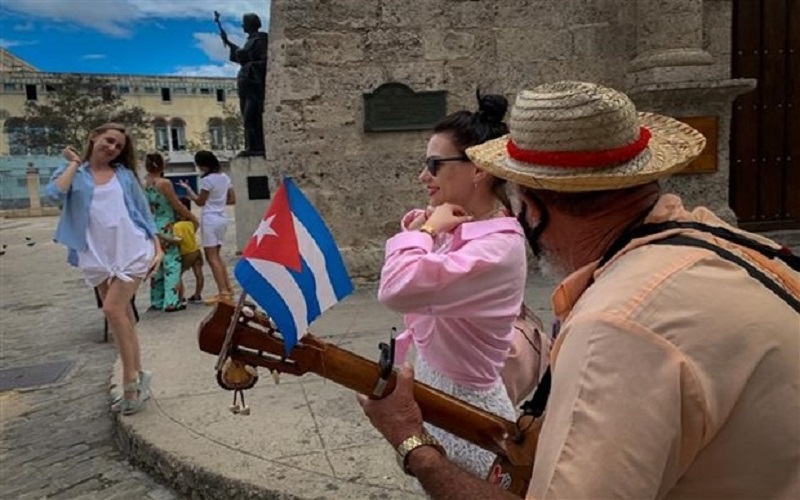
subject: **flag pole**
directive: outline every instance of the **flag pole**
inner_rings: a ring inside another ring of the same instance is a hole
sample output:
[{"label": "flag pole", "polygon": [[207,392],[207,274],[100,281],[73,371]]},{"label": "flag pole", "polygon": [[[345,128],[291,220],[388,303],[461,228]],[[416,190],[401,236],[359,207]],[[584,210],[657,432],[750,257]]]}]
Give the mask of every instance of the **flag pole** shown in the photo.
[{"label": "flag pole", "polygon": [[243,290],[237,303],[226,333],[226,336],[219,354],[215,368],[216,372],[221,370],[228,356],[231,343],[236,324],[243,308],[247,295]]}]

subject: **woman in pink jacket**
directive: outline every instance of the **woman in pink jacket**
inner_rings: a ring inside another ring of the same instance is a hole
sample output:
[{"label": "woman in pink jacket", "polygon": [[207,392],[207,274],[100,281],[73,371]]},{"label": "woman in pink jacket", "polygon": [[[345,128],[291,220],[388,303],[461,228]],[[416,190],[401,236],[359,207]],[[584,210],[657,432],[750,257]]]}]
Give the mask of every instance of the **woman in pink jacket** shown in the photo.
[{"label": "woman in pink jacket", "polygon": [[[403,362],[412,343],[417,349],[416,378],[420,381],[505,418],[515,420],[515,410],[500,376],[513,338],[513,324],[521,309],[526,275],[526,257],[523,230],[511,212],[503,181],[477,168],[465,155],[465,149],[508,133],[508,126],[503,121],[508,102],[502,96],[478,94],[479,108],[478,112],[462,111],[451,114],[438,124],[428,143],[426,167],[418,177],[427,189],[429,209],[411,211],[402,219],[402,231],[387,241],[378,299],[388,307],[404,314],[406,331],[398,337],[396,362]],[[456,463],[474,474],[485,477],[495,457],[491,453],[432,426],[425,429],[438,440]]]}]

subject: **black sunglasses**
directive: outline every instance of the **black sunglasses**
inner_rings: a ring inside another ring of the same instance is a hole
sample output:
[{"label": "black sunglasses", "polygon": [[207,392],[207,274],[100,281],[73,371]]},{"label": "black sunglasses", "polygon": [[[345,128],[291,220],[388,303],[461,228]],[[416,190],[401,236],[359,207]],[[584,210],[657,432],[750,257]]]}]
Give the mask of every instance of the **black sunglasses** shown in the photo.
[{"label": "black sunglasses", "polygon": [[430,157],[426,158],[426,166],[428,171],[431,175],[435,177],[441,164],[446,162],[465,161],[470,161],[469,157],[464,154],[457,157]]}]

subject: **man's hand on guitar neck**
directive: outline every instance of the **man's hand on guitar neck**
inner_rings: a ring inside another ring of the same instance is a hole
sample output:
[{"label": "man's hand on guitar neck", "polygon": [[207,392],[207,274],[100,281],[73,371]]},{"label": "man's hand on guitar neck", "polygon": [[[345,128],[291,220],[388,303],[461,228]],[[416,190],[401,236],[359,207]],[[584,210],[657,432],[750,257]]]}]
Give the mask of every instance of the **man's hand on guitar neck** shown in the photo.
[{"label": "man's hand on guitar neck", "polygon": [[423,421],[420,409],[413,396],[414,372],[412,367],[407,364],[402,366],[397,375],[396,387],[392,393],[380,400],[373,400],[364,395],[358,394],[357,398],[362,408],[372,424],[395,449],[408,438],[423,432]]},{"label": "man's hand on guitar neck", "polygon": [[[430,497],[436,500],[445,499],[472,500],[519,500],[519,498],[480,478],[459,468],[438,451],[430,446],[422,446],[411,451],[408,457],[408,467],[421,484]],[[410,365],[406,364],[398,371],[395,390],[382,400],[374,400],[359,394],[357,398],[370,422],[395,449],[408,438],[423,432],[422,417],[420,409],[413,396],[414,372]]]}]

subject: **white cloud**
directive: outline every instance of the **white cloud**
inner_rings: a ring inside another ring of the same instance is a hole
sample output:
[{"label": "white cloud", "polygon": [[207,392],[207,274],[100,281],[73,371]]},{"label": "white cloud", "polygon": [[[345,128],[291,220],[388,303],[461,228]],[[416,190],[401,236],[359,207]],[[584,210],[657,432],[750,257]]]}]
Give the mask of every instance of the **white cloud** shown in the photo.
[{"label": "white cloud", "polygon": [[223,45],[219,36],[217,33],[194,33],[195,45],[199,48],[208,56],[211,61],[227,62],[229,59],[229,50]]},{"label": "white cloud", "polygon": [[256,12],[261,18],[264,30],[268,29],[270,0],[190,0],[168,1],[158,0],[17,0],[13,2],[4,2],[4,8],[17,13],[88,27],[109,35],[120,37],[130,37],[133,22],[151,19],[164,20],[168,30],[170,19],[183,18],[208,19],[210,25],[213,25],[213,10],[219,10],[223,21],[240,20],[242,15],[249,12]]},{"label": "white cloud", "polygon": [[211,77],[227,77],[225,78],[235,77],[239,69],[238,65],[231,63],[224,63],[226,64],[212,65],[214,64],[193,66],[180,66],[171,74],[174,76]]},{"label": "white cloud", "polygon": [[86,54],[81,57],[81,60],[96,60],[105,59],[107,55],[103,54]]},{"label": "white cloud", "polygon": [[0,37],[0,48],[7,49],[17,46],[32,45],[38,44],[36,41],[14,40],[5,39]]}]

